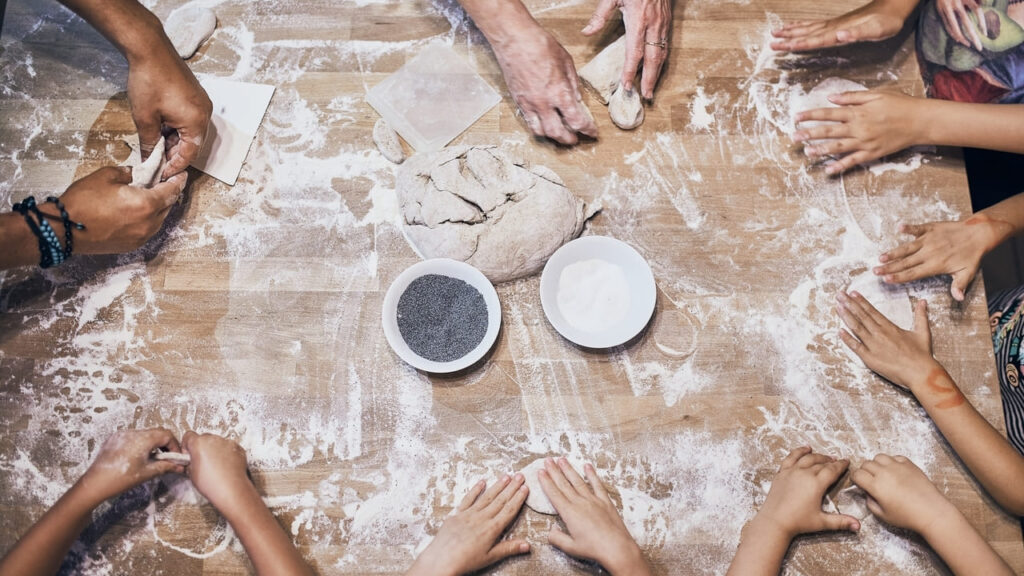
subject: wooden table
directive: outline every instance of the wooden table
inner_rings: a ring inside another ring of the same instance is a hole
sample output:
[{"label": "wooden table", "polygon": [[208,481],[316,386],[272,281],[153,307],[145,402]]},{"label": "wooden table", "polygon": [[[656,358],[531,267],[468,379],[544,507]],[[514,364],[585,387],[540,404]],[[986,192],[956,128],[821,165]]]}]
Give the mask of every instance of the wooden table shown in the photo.
[{"label": "wooden table", "polygon": [[[772,12],[784,19],[822,17],[819,1],[682,2],[676,7],[669,64],[643,127],[631,133],[616,130],[595,98],[586,96],[601,129],[600,139],[568,150],[530,139],[514,114],[493,55],[454,2],[226,1],[215,6],[220,28],[190,65],[198,72],[279,87],[238,184],[230,188],[198,172],[162,234],[141,251],[121,257],[81,258],[57,272],[18,271],[0,275],[0,531],[5,549],[86,469],[101,441],[117,428],[159,426],[223,433],[248,449],[254,479],[282,524],[320,573],[400,573],[476,479],[518,469],[538,457],[555,453],[595,463],[620,502],[629,528],[662,574],[720,574],[733,556],[741,527],[762,502],[772,475],[788,449],[805,444],[859,463],[881,451],[912,457],[1018,572],[1024,569],[1019,526],[987,499],[917,404],[862,368],[841,346],[831,297],[884,248],[896,244],[898,222],[956,217],[970,211],[962,162],[956,150],[924,155],[925,165],[908,172],[856,172],[838,181],[811,167],[783,134],[789,94],[831,75],[921,92],[911,37],[802,62],[775,59],[762,50]],[[656,316],[632,344],[603,353],[578,349],[561,338],[543,318],[536,277],[498,286],[504,321],[498,344],[483,366],[448,379],[416,373],[390,352],[379,324],[382,295],[396,274],[418,259],[397,228],[393,168],[372,147],[370,132],[377,115],[362,100],[364,92],[434,39],[452,43],[504,97],[459,142],[504,144],[557,171],[579,196],[605,206],[588,231],[626,240],[650,261],[659,289]],[[127,66],[102,38],[49,2],[8,4],[1,55],[0,198],[52,193],[95,168],[127,157],[122,138],[134,131],[123,89]],[[139,488],[100,512],[71,561],[83,573],[227,574],[247,572],[247,561],[212,507],[199,502],[187,481],[171,478]],[[987,419],[1003,426],[980,280],[962,307],[951,304],[943,281],[914,284],[909,294],[930,299],[936,353]],[[922,542],[868,518],[860,535],[828,534],[798,539],[786,561],[788,574],[933,574],[946,570]],[[589,40],[578,33],[590,16],[592,2],[534,0],[531,9],[581,66],[620,31]],[[492,569],[504,575],[588,571],[547,545],[545,533],[557,520],[525,510],[511,531],[533,543],[533,552]],[[178,1],[159,1],[152,9],[165,17]],[[845,0],[827,7],[836,14],[859,3]]]}]

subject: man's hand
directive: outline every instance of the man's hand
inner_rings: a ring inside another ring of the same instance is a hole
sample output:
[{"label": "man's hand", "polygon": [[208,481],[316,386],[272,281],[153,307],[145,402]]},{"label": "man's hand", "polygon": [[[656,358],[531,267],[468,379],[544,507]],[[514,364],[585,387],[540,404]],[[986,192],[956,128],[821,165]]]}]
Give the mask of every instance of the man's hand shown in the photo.
[{"label": "man's hand", "polygon": [[601,0],[597,9],[582,33],[589,36],[597,33],[604,27],[616,9],[621,10],[626,30],[626,54],[621,82],[625,89],[631,90],[639,67],[642,61],[643,67],[640,88],[641,95],[648,100],[653,99],[653,92],[668,54],[669,31],[672,18],[672,8],[669,0]]}]

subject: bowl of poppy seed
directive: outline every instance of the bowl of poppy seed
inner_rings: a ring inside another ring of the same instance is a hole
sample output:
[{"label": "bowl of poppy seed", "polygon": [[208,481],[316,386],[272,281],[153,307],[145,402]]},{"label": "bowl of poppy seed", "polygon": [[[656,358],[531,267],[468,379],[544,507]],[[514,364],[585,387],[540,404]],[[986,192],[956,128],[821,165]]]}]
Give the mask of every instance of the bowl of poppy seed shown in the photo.
[{"label": "bowl of poppy seed", "polygon": [[483,357],[496,341],[501,321],[501,311],[497,293],[491,283],[479,270],[463,262],[444,258],[423,260],[411,266],[398,275],[385,294],[382,310],[383,329],[388,343],[400,358],[417,369],[433,373],[452,373],[471,366]]}]

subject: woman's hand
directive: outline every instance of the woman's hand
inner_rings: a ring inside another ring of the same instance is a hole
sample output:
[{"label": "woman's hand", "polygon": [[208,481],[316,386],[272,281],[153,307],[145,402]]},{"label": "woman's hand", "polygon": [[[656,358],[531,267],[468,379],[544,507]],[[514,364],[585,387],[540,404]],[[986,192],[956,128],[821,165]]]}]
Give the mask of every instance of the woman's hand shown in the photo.
[{"label": "woman's hand", "polygon": [[621,81],[624,88],[631,91],[639,66],[643,63],[640,90],[641,95],[648,100],[653,99],[653,92],[668,54],[672,16],[672,6],[668,0],[601,0],[599,5],[590,21],[582,31],[584,35],[590,36],[602,30],[616,9],[621,10],[626,30],[626,54]]}]

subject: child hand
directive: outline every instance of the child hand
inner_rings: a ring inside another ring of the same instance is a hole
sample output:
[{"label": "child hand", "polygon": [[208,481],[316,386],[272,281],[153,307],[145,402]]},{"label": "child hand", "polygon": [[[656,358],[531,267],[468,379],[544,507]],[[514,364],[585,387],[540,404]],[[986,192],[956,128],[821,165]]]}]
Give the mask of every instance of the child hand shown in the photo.
[{"label": "child hand", "polygon": [[843,322],[849,330],[843,329],[840,334],[842,341],[863,361],[867,367],[889,381],[910,391],[914,384],[926,378],[939,365],[932,355],[931,337],[927,314],[927,302],[923,300],[917,301],[914,311],[915,316],[913,331],[900,329],[879,312],[860,294],[855,291],[849,294],[842,292],[837,296],[837,310]]},{"label": "child hand", "polygon": [[192,458],[188,470],[188,474],[195,488],[225,515],[246,491],[254,488],[247,474],[247,462],[245,452],[237,443],[222,437],[210,434],[200,435],[188,430],[182,438],[182,448]]},{"label": "child hand", "polygon": [[502,534],[515,518],[525,502],[528,493],[522,473],[511,478],[506,475],[485,491],[486,483],[482,480],[473,487],[454,512],[444,523],[436,536],[417,558],[409,572],[408,576],[463,574],[475,571],[511,556],[529,552],[529,544],[523,540],[500,540]]},{"label": "child hand", "polygon": [[[944,27],[951,38],[962,45],[972,47],[979,52],[983,50],[983,46],[975,28],[968,16],[968,11],[975,11],[980,7],[975,0],[936,0],[937,11],[943,22]],[[970,40],[965,36],[964,30],[970,35]]]},{"label": "child hand", "polygon": [[838,460],[822,454],[814,454],[810,447],[803,447],[792,451],[783,461],[774,479],[764,504],[755,516],[755,521],[768,522],[783,532],[788,540],[800,534],[831,530],[859,531],[860,525],[857,519],[849,515],[827,513],[822,510],[822,501],[828,488],[837,481],[850,464],[846,459]]},{"label": "child hand", "polygon": [[926,536],[931,527],[949,511],[952,505],[916,465],[905,457],[878,454],[875,459],[864,463],[860,468],[852,473],[852,481],[867,493],[867,508],[876,516],[891,525],[909,529]]},{"label": "child hand", "polygon": [[83,476],[80,482],[97,502],[106,500],[157,476],[172,472],[182,473],[185,468],[170,461],[154,461],[150,456],[153,451],[160,448],[175,452],[180,452],[179,444],[172,433],[166,429],[158,428],[147,430],[126,430],[116,433],[104,442],[95,460]]},{"label": "child hand", "polygon": [[991,219],[980,213],[963,222],[936,222],[919,225],[903,225],[899,231],[915,236],[914,240],[904,243],[881,255],[879,261],[883,264],[873,270],[876,275],[882,276],[886,283],[905,283],[928,277],[946,274],[953,276],[950,291],[955,300],[963,302],[967,288],[979,269],[981,258],[1001,241]]},{"label": "child hand", "polygon": [[592,466],[588,464],[584,466],[587,482],[582,479],[565,458],[559,458],[557,463],[551,459],[545,460],[545,468],[537,473],[541,486],[565,524],[569,533],[553,528],[549,533],[549,542],[570,555],[599,562],[610,574],[649,574],[649,568],[639,547],[628,531]]},{"label": "child hand", "polygon": [[[833,95],[828,99],[840,108],[823,108],[799,112],[794,118],[799,129],[793,135],[793,140],[798,143],[814,140],[828,140],[805,147],[805,153],[814,159],[827,156],[842,157],[826,166],[826,174],[838,174],[854,167],[885,156],[923,142],[924,127],[918,126],[922,99],[892,92],[870,90],[841,93]],[[798,125],[805,121],[833,122],[804,129]]]},{"label": "child hand", "polygon": [[900,31],[910,14],[905,10],[900,10],[884,0],[874,0],[868,4],[851,12],[832,19],[791,23],[772,31],[772,35],[781,39],[771,43],[770,48],[779,51],[805,51],[831,47],[866,41],[880,41],[893,37]]}]

